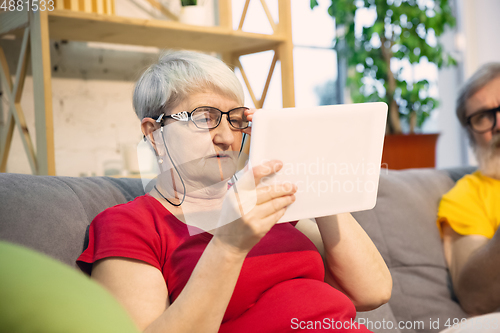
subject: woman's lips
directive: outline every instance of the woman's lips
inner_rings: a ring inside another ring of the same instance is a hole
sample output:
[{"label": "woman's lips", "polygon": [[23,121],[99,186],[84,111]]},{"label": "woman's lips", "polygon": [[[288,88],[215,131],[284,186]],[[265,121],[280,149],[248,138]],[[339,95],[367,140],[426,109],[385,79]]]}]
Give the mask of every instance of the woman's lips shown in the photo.
[{"label": "woman's lips", "polygon": [[231,158],[231,156],[227,154],[214,154],[216,155],[212,155],[211,158]]}]

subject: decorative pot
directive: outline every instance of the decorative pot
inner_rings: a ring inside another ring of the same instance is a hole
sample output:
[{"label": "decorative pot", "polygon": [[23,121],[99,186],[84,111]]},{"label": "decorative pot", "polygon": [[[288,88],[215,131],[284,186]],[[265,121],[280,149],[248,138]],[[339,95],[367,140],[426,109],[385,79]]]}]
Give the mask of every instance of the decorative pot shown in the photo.
[{"label": "decorative pot", "polygon": [[179,18],[179,22],[186,24],[203,26],[207,26],[207,20],[205,7],[201,5],[194,5],[190,6],[182,6]]},{"label": "decorative pot", "polygon": [[412,168],[434,168],[435,166],[436,144],[439,134],[400,134],[396,135],[386,135],[385,137],[382,158],[382,167],[385,168],[398,170]]}]

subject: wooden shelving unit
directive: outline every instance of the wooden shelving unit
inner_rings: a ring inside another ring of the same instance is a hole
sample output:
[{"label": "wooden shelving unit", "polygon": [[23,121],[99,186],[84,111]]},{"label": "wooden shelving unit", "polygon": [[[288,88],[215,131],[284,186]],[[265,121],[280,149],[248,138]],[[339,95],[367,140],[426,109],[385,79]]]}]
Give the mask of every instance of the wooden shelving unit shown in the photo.
[{"label": "wooden shelving unit", "polygon": [[[0,172],[5,172],[13,132],[15,127],[20,131],[23,143],[33,174],[48,175],[56,175],[53,130],[50,52],[50,39],[55,39],[149,46],[164,48],[180,48],[219,53],[228,64],[239,68],[256,107],[262,107],[277,60],[281,62],[281,72],[283,107],[294,107],[293,62],[293,47],[291,33],[290,0],[278,0],[279,8],[279,22],[273,22],[265,1],[260,0],[275,33],[269,35],[245,32],[241,30],[251,0],[246,1],[238,29],[234,30],[231,17],[231,0],[218,0],[220,26],[206,27],[188,25],[173,21],[148,20],[59,9],[53,11],[23,12],[0,12],[0,36],[12,33],[23,40],[14,83],[12,82],[3,50],[0,47],[0,74],[3,90],[14,103],[9,104],[7,122],[0,126]],[[248,81],[244,69],[239,60],[240,56],[273,49],[275,54],[271,64],[264,90],[258,99]],[[31,61],[34,83],[36,146],[36,153],[20,105],[21,94],[27,66]]]},{"label": "wooden shelving unit", "polygon": [[160,47],[172,47],[224,53],[228,52],[245,53],[249,50],[267,50],[275,48],[284,41],[284,37],[279,35],[270,35],[250,33],[239,30],[234,31],[220,26],[207,27],[188,25],[173,21],[147,20],[95,14],[60,10],[49,14],[49,22],[50,38],[55,39],[62,39],[78,41],[88,41]]}]

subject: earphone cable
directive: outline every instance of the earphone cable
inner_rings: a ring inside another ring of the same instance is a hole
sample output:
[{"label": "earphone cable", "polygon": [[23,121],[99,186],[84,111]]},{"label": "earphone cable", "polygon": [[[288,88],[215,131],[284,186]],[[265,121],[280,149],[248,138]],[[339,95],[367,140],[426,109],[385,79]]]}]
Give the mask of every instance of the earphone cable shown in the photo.
[{"label": "earphone cable", "polygon": [[167,147],[163,133],[163,125],[161,128],[161,134],[164,145],[168,156],[181,181],[184,190],[183,193],[183,197],[180,203],[179,204],[175,204],[173,203],[160,192],[155,183],[154,188],[158,193],[159,193],[161,197],[167,201],[172,205],[177,207],[181,206],[185,199],[186,193],[186,187],[183,180],[181,175],[173,161],[169,153],[168,147]]}]

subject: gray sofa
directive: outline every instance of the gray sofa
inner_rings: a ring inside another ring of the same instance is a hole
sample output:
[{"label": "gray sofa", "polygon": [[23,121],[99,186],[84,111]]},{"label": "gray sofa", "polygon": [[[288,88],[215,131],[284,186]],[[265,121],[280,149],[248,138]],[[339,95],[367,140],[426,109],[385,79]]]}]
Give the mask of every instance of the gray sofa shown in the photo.
[{"label": "gray sofa", "polygon": [[[437,209],[441,195],[449,190],[457,179],[473,170],[469,168],[444,171],[425,169],[398,171],[382,171],[377,204],[374,209],[353,214],[374,241],[391,271],[394,283],[392,297],[389,303],[373,311],[358,314],[358,320],[365,322],[368,328],[376,332],[436,332],[444,329],[447,321],[467,317],[452,295],[449,274],[446,266],[439,234],[435,224]],[[108,207],[126,202],[144,193],[140,179],[118,179],[103,177],[80,178],[35,176],[15,174],[0,174],[0,239],[23,245],[48,255],[76,268],[75,260],[83,250],[87,226],[97,214]]]}]

